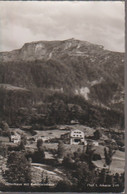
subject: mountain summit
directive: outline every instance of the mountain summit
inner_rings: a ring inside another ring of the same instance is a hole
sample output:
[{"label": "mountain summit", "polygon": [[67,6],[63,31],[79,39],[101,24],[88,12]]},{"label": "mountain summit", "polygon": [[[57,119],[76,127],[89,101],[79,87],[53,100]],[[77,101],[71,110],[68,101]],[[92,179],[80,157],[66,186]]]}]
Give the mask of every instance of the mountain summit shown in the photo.
[{"label": "mountain summit", "polygon": [[[77,40],[73,38],[71,39],[60,41],[40,41],[28,43],[25,43],[23,47],[20,49],[9,52],[1,52],[0,55],[0,60],[5,62],[6,61],[16,61],[23,60],[28,61],[45,59],[56,58],[65,54],[67,54],[70,56],[75,56],[73,55],[87,57],[88,54],[97,54],[97,52],[101,52],[103,50],[103,46],[99,45],[95,45],[85,41],[83,41]],[[94,53],[93,51],[94,49]]]}]

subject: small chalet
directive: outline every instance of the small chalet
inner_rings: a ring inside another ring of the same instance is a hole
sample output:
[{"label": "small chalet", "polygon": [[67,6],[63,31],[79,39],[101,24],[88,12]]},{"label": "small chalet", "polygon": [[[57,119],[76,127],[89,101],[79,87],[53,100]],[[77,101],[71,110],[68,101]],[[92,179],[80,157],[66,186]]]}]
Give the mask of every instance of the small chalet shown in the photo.
[{"label": "small chalet", "polygon": [[37,142],[37,140],[42,139],[43,142],[47,142],[52,138],[44,136],[38,136],[40,137],[36,137],[35,142]]},{"label": "small chalet", "polygon": [[19,134],[15,133],[14,133],[12,134],[11,135],[11,142],[15,143],[19,143],[21,140],[21,136]]},{"label": "small chalet", "polygon": [[94,146],[99,146],[99,142],[95,140],[89,139],[88,138],[87,142]]},{"label": "small chalet", "polygon": [[70,124],[73,125],[79,124],[79,121],[77,120],[71,120]]},{"label": "small chalet", "polygon": [[77,130],[72,130],[69,132],[61,135],[61,139],[65,142],[63,143],[67,143],[72,145],[73,144],[78,144],[76,145],[80,144],[87,145],[87,142],[85,140],[85,136],[83,131],[76,129]]}]

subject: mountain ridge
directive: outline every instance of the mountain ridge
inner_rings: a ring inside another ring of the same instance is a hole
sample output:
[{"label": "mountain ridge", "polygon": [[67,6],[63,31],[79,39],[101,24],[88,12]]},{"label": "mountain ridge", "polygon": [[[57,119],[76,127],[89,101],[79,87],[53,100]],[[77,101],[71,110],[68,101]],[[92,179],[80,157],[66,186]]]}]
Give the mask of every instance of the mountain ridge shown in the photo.
[{"label": "mountain ridge", "polygon": [[101,45],[97,45],[90,43],[86,41],[82,41],[75,39],[71,38],[73,39],[69,39],[60,41],[38,41],[27,43],[26,43],[19,49],[13,50],[9,52],[0,52],[0,60],[4,62],[13,61],[17,61],[21,60],[30,61],[40,59],[45,59],[56,58],[58,54],[62,55],[67,53],[71,56],[75,56],[73,55],[88,57],[86,56],[90,53],[93,55],[98,53],[96,51],[92,52],[90,51],[96,50],[99,52],[103,51],[106,55],[107,54],[110,52],[115,53],[120,53],[118,52],[104,50],[104,47]]},{"label": "mountain ridge", "polygon": [[67,40],[57,41],[37,41],[29,43],[25,43],[20,49],[14,50],[10,52],[4,52],[0,53],[0,84],[10,84],[14,86],[20,87],[24,87],[31,90],[33,88],[45,88],[51,90],[62,92],[67,92],[71,91],[77,95],[81,95],[87,100],[94,104],[107,107],[111,107],[116,103],[124,104],[124,100],[122,92],[124,92],[124,53],[117,52],[105,50],[102,45],[97,45],[90,43],[86,41],[77,40],[72,38]]}]

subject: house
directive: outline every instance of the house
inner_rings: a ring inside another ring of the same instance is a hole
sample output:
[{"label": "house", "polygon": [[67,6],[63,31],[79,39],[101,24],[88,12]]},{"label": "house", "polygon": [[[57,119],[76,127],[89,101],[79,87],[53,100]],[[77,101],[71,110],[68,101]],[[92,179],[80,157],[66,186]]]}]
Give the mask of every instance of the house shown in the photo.
[{"label": "house", "polygon": [[80,130],[76,129],[77,130],[72,130],[70,134],[70,144],[84,144],[85,143],[86,144],[84,132]]},{"label": "house", "polygon": [[87,145],[87,142],[85,140],[85,136],[83,131],[76,129],[74,130],[72,130],[69,132],[61,135],[61,139],[65,142],[64,143],[72,144],[70,145],[74,144],[78,144],[76,145],[81,144]]},{"label": "house", "polygon": [[99,146],[99,143],[97,141],[93,141],[92,144],[95,146]]},{"label": "house", "polygon": [[44,136],[38,136],[40,137],[36,137],[35,142],[36,142],[40,139],[42,139],[43,142],[46,142],[50,140],[52,138]]},{"label": "house", "polygon": [[72,120],[71,119],[70,124],[73,125],[79,124],[79,121],[77,120]]},{"label": "house", "polygon": [[89,141],[87,142],[94,146],[99,146],[99,142],[91,139],[86,140]]},{"label": "house", "polygon": [[11,135],[11,142],[15,143],[19,143],[21,140],[21,136],[19,134],[15,133],[14,133],[12,134]]}]

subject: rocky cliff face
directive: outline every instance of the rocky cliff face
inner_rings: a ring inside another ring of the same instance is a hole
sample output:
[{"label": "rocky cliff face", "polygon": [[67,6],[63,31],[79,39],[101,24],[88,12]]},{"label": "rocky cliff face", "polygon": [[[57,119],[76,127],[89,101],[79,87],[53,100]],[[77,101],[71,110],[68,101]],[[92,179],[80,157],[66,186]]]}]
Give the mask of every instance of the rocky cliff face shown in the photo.
[{"label": "rocky cliff face", "polygon": [[118,103],[123,104],[124,100],[123,96],[124,90],[124,54],[122,53],[105,50],[103,46],[99,45],[95,45],[88,42],[73,39],[69,39],[64,41],[41,41],[37,42],[27,43],[20,49],[9,52],[0,52],[0,83],[5,84],[9,84],[20,87],[30,88],[45,88],[51,90],[56,90],[62,92],[66,92],[70,90],[76,94],[84,96],[84,98],[92,103],[107,107],[115,106],[114,104]]},{"label": "rocky cliff face", "polygon": [[[99,45],[95,45],[85,41],[76,40],[72,38],[64,41],[41,41],[29,43],[24,44],[24,45],[21,49],[12,51],[10,52],[1,52],[0,55],[0,60],[4,62],[11,61],[18,61],[23,60],[27,61],[38,60],[46,59],[46,60],[51,58],[55,59],[65,55],[66,54],[68,54],[70,56],[76,56],[89,57],[90,54],[91,56],[91,60],[93,63],[96,57],[94,56],[97,55],[100,53],[104,52],[104,50],[103,46]],[[106,52],[105,50],[105,54],[108,54],[107,50]]]}]

